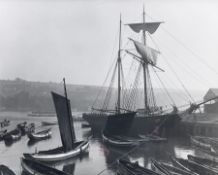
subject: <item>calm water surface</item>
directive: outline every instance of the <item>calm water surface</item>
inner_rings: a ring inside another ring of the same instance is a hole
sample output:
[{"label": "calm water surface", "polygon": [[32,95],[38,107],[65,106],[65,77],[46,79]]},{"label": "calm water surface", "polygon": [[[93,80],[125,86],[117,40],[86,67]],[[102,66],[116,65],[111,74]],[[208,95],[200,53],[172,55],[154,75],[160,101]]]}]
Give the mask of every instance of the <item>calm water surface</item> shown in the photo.
[{"label": "calm water surface", "polygon": [[[80,175],[95,175],[104,170],[103,175],[108,175],[115,174],[116,168],[116,159],[121,157],[123,158],[127,158],[132,161],[138,161],[140,165],[149,167],[149,159],[153,158],[164,161],[169,161],[169,155],[174,155],[178,157],[186,158],[187,154],[196,154],[195,150],[190,147],[189,141],[182,138],[176,138],[170,139],[165,143],[153,143],[145,144],[131,150],[129,149],[120,149],[106,145],[102,142],[100,136],[93,136],[90,141],[89,153],[83,155],[76,158],[65,161],[60,163],[52,164],[52,166],[65,171],[71,174]],[[61,145],[58,125],[53,125],[55,126],[51,126],[52,130],[52,138],[47,140],[41,141],[34,144],[29,142],[27,136],[23,136],[20,140],[10,145],[6,145],[3,140],[0,143],[0,164],[5,164],[14,171],[18,175],[22,173],[22,168],[20,165],[20,160],[24,152],[25,153],[30,153],[34,152],[38,150],[45,150],[49,149],[54,148]],[[56,117],[42,117],[38,118],[32,117],[28,117],[27,114],[21,113],[0,113],[0,120],[2,120],[6,117],[11,119],[11,129],[15,127],[18,122],[27,121],[28,123],[35,122],[37,130],[49,128],[41,125],[41,121],[52,121],[56,120]],[[81,122],[75,122],[75,126],[76,136],[78,140],[82,139],[86,139],[92,135],[90,128],[81,128]]]}]

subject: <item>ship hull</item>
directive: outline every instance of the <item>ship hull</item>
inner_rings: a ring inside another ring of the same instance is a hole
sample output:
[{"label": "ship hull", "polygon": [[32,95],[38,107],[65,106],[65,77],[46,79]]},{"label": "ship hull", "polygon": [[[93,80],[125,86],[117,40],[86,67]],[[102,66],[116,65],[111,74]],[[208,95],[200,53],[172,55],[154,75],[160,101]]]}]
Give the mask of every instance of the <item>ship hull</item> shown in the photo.
[{"label": "ship hull", "polygon": [[[168,136],[174,134],[172,131],[175,130],[177,125],[180,120],[179,116],[176,114],[165,114],[149,116],[138,116],[136,113],[136,117],[135,117],[131,128],[130,133],[135,134],[146,134],[154,132],[155,128],[156,130],[158,126],[159,128],[159,134],[161,134],[165,136],[167,135]],[[105,126],[107,119],[108,118],[106,114],[100,114],[92,113],[88,114],[84,113],[83,115],[83,119],[87,121],[89,124],[92,130],[95,134],[100,134],[103,130]]]}]

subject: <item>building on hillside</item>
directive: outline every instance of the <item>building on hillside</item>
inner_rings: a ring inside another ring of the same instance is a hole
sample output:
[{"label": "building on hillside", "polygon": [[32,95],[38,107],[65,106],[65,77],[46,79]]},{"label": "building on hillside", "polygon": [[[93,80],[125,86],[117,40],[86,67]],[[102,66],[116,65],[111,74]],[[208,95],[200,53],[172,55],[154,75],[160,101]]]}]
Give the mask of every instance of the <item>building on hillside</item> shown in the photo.
[{"label": "building on hillside", "polygon": [[[217,113],[218,115],[218,99],[214,99],[216,100],[213,100],[208,103],[204,105],[204,112],[207,113]],[[204,101],[208,100],[217,96],[218,96],[218,88],[210,88],[207,92],[204,97]]]}]

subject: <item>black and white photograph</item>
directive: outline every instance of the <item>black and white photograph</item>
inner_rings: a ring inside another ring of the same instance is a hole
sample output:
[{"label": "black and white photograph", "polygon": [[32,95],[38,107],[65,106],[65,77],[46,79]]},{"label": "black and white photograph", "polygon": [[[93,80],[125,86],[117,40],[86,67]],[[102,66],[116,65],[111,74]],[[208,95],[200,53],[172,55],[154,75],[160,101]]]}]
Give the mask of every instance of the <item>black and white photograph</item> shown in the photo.
[{"label": "black and white photograph", "polygon": [[7,175],[218,175],[218,1],[214,0],[0,0],[0,175]]}]

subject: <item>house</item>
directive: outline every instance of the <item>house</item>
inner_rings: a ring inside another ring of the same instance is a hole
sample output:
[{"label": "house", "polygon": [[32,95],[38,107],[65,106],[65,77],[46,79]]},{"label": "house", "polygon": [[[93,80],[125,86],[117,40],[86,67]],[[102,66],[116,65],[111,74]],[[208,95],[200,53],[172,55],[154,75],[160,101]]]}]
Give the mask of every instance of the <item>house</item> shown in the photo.
[{"label": "house", "polygon": [[[213,100],[208,103],[204,105],[204,112],[207,113],[217,113],[218,115],[218,99],[214,99],[216,100]],[[218,88],[210,88],[207,92],[204,97],[204,101],[208,100],[217,96],[218,96]]]}]

